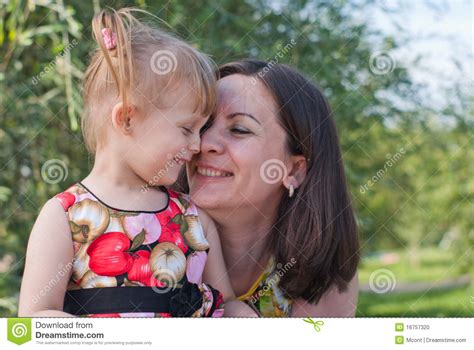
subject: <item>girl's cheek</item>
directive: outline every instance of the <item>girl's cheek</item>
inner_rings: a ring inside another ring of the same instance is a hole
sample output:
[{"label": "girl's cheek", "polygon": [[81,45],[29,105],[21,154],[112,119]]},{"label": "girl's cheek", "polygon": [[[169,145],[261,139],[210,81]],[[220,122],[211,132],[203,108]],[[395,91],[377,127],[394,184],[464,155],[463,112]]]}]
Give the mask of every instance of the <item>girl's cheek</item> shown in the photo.
[{"label": "girl's cheek", "polygon": [[183,152],[189,152],[189,148],[191,147],[193,141],[191,137],[188,138],[182,134],[181,135],[177,141],[176,144],[175,149],[182,155]]}]

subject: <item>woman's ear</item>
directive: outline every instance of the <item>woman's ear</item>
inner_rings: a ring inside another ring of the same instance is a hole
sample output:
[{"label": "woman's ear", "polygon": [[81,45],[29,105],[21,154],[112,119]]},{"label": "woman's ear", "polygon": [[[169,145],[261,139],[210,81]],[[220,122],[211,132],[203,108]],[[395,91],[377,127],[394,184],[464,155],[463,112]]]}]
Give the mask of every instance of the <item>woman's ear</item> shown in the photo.
[{"label": "woman's ear", "polygon": [[302,155],[294,155],[290,157],[290,165],[287,176],[284,180],[283,183],[286,188],[289,188],[292,184],[295,189],[299,187],[304,180],[306,176],[307,172],[307,163],[306,158]]},{"label": "woman's ear", "polygon": [[122,102],[118,102],[114,107],[112,111],[112,115],[111,115],[113,127],[118,131],[126,135],[131,135],[133,125],[137,116],[136,113],[136,108],[132,106],[124,107]]}]

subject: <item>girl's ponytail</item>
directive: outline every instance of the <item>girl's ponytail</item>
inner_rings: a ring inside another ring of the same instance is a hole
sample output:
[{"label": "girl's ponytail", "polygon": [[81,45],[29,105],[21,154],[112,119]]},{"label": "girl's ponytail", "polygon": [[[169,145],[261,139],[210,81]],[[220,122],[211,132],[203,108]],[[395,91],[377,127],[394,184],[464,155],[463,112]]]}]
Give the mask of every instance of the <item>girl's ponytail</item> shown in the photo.
[{"label": "girl's ponytail", "polygon": [[[92,21],[92,32],[94,39],[97,43],[114,81],[117,87],[118,93],[125,108],[128,104],[129,99],[128,92],[133,82],[133,72],[131,48],[131,25],[140,24],[132,15],[132,9],[124,8],[117,11],[113,9],[109,10],[105,9],[96,14]],[[113,39],[113,46],[110,45],[109,39]]]},{"label": "girl's ponytail", "polygon": [[[93,153],[106,142],[105,128],[110,125],[110,114],[115,104],[121,102],[126,113],[132,105],[138,107],[143,116],[165,104],[163,99],[167,92],[177,84],[186,83],[195,95],[196,107],[205,116],[211,115],[216,103],[215,84],[215,66],[209,58],[190,45],[175,36],[147,23],[139,21],[134,15],[141,14],[155,18],[157,17],[144,10],[133,8],[124,8],[119,10],[105,9],[96,14],[92,21],[92,35],[98,46],[94,52],[85,74],[83,86],[84,108],[81,124],[85,142],[89,151]],[[167,63],[171,63],[170,69],[162,66]]]}]

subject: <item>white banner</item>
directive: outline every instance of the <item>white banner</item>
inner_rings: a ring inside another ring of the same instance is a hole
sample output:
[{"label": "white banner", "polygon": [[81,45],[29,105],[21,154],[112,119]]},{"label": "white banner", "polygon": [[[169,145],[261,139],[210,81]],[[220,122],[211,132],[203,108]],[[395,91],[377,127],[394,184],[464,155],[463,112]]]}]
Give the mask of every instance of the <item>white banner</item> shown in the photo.
[{"label": "white banner", "polygon": [[52,318],[5,318],[0,320],[1,333],[0,340],[0,349],[49,349],[187,349],[224,349],[228,348],[251,349],[263,348],[270,349],[321,349],[325,346],[329,349],[460,349],[473,349],[473,318],[358,318],[354,319],[334,318],[317,319],[285,318],[248,319],[228,318],[220,319],[124,318],[120,319]]}]

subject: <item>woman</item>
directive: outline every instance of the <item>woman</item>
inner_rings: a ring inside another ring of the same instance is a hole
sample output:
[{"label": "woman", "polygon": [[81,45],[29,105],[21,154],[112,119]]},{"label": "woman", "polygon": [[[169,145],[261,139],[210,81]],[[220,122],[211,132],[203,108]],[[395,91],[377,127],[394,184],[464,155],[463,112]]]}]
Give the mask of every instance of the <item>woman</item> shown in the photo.
[{"label": "woman", "polygon": [[202,130],[201,151],[187,167],[187,176],[191,198],[215,220],[219,230],[228,273],[235,292],[262,316],[326,316],[355,316],[358,286],[356,272],[359,256],[359,245],[355,220],[347,187],[336,128],[327,101],[317,87],[295,70],[283,65],[253,60],[244,60],[225,65],[219,69],[218,94],[218,108],[210,123]]}]

